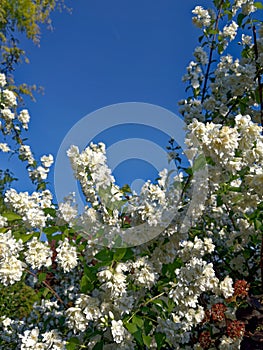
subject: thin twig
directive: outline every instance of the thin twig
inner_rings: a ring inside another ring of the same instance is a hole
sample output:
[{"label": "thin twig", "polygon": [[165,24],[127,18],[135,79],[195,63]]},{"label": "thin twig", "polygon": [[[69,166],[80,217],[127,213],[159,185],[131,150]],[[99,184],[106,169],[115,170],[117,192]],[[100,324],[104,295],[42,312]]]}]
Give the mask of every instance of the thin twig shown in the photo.
[{"label": "thin twig", "polygon": [[[63,301],[56,292],[46,281],[42,281],[41,283],[46,286],[57,299],[58,301],[64,305],[65,305]],[[26,269],[26,273],[27,272],[36,278],[37,278],[37,275],[35,274],[31,271]]]},{"label": "thin twig", "polygon": [[140,308],[134,311],[133,313],[126,322],[128,323],[141,309],[142,306],[145,306],[150,303],[154,300],[159,298],[161,296],[165,294],[165,292],[163,292],[157,295],[152,298],[151,298],[140,305]]},{"label": "thin twig", "polygon": [[[209,58],[206,72],[205,76],[204,85],[202,93],[202,96],[201,103],[203,103],[205,98],[205,95],[207,87],[208,80],[210,69],[212,63],[212,59],[214,48],[215,50],[215,46],[214,44],[216,37],[217,34],[213,34],[212,41],[209,54]],[[222,0],[219,7],[216,19],[214,30],[218,31],[217,30],[222,8],[222,6],[224,2],[224,0]]]},{"label": "thin twig", "polygon": [[260,111],[261,125],[263,128],[263,93],[262,86],[260,69],[260,65],[258,62],[258,47],[257,43],[256,28],[254,24],[252,28],[253,34],[254,47],[256,66],[256,76],[258,84],[258,89],[260,105]]}]

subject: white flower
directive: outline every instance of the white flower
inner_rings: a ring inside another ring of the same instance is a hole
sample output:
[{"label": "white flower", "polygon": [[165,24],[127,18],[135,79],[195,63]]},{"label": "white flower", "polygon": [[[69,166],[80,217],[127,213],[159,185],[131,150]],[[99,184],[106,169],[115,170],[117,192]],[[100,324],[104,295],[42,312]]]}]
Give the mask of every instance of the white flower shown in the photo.
[{"label": "white flower", "polygon": [[32,237],[34,238],[29,242],[27,244],[28,249],[25,253],[25,258],[27,263],[31,265],[33,269],[39,269],[43,266],[47,267],[51,266],[52,262],[52,252],[48,245],[47,241],[45,243],[38,241],[36,237]]},{"label": "white flower", "polygon": [[242,340],[242,336],[241,338],[233,339],[224,335],[223,336],[221,339],[221,342],[219,346],[219,350],[233,350],[240,349],[240,344]]},{"label": "white flower", "polygon": [[89,321],[82,312],[80,307],[71,307],[66,310],[67,321],[66,321],[69,328],[74,330],[72,331],[75,333],[76,333],[80,331],[83,332],[85,331],[88,325]]},{"label": "white flower", "polygon": [[23,243],[21,239],[17,241],[12,235],[12,234],[11,230],[8,230],[8,231],[4,233],[0,233],[0,258],[2,259],[3,257],[12,256],[18,257],[19,253],[23,248]]},{"label": "white flower", "polygon": [[37,327],[31,330],[26,330],[23,335],[19,335],[19,338],[20,336],[22,342],[21,349],[33,348],[37,343],[38,342],[39,330]]},{"label": "white flower", "polygon": [[8,108],[3,108],[5,109],[1,109],[0,111],[2,115],[2,116],[5,120],[9,121],[15,118],[15,116],[13,112]]},{"label": "white flower", "polygon": [[26,145],[21,145],[19,149],[19,155],[22,160],[27,160],[28,162],[28,164],[32,165],[34,162],[34,158],[31,151],[30,146]]},{"label": "white flower", "polygon": [[59,204],[58,213],[58,217],[62,219],[64,221],[72,225],[72,222],[76,217],[78,213],[77,206],[74,204],[75,200],[74,195],[67,198],[66,197],[66,201]]},{"label": "white flower", "polygon": [[62,339],[57,330],[56,329],[46,332],[42,335],[43,337],[43,341],[45,344],[45,348],[55,350],[62,350],[67,348],[65,346],[66,342],[64,341],[62,341]]},{"label": "white flower", "polygon": [[233,285],[233,281],[230,277],[226,276],[224,280],[220,282],[219,288],[221,293],[223,294],[225,298],[227,298],[233,295],[234,291]]},{"label": "white flower", "polygon": [[211,17],[208,10],[206,10],[201,6],[196,6],[192,12],[192,13],[196,15],[197,16],[192,18],[193,22],[196,26],[201,28],[202,27],[206,27],[210,25],[211,21]]},{"label": "white flower", "polygon": [[142,286],[147,288],[151,288],[155,283],[157,281],[158,275],[154,269],[152,265],[146,257],[141,257],[136,260],[133,264],[134,274],[133,272],[134,283],[137,285]]},{"label": "white flower", "polygon": [[250,47],[251,43],[252,37],[248,35],[242,34],[242,45],[249,45]]},{"label": "white flower", "polygon": [[32,208],[28,209],[23,218],[24,221],[29,223],[32,228],[37,227],[35,228],[44,227],[46,223],[46,218],[44,213],[43,210],[42,210],[38,208]]},{"label": "white flower", "polygon": [[61,267],[63,268],[64,272],[68,272],[75,268],[77,266],[78,262],[76,247],[69,244],[69,241],[67,237],[63,242],[61,241],[60,240],[59,245],[56,249],[57,253],[56,260]]},{"label": "white flower", "polygon": [[28,110],[24,109],[23,109],[18,116],[18,120],[22,123],[24,128],[26,129],[28,128],[28,124],[30,120],[30,116]]},{"label": "white flower", "polygon": [[46,190],[42,192],[33,192],[31,196],[27,192],[23,192],[17,193],[16,189],[11,189],[6,191],[4,200],[7,205],[20,215],[27,225],[36,228],[43,227],[45,226],[46,218],[44,213],[43,208],[48,208],[52,207],[52,196],[50,191]]},{"label": "white flower", "polygon": [[82,293],[78,299],[77,299],[76,303],[76,307],[80,307],[82,310],[83,314],[85,314],[87,320],[88,320],[92,321],[97,320],[101,317],[101,313],[99,307],[99,300],[96,298],[91,297],[83,294]]},{"label": "white flower", "polygon": [[44,167],[48,168],[51,167],[52,163],[53,165],[54,159],[52,154],[48,154],[50,155],[43,155],[40,159]]},{"label": "white flower", "polygon": [[6,153],[10,151],[10,147],[5,143],[0,143],[0,149],[1,151]]},{"label": "white flower", "polygon": [[5,74],[4,73],[0,73],[0,87],[4,87],[7,83]]},{"label": "white flower", "polygon": [[38,166],[37,169],[34,170],[30,173],[35,175],[32,177],[36,176],[36,177],[41,179],[44,180],[47,178],[48,171],[49,170],[41,166]]},{"label": "white flower", "polygon": [[2,325],[6,328],[12,324],[12,319],[8,317],[4,316],[1,318],[1,321]]},{"label": "white flower", "polygon": [[125,333],[127,332],[123,325],[123,324],[122,320],[117,320],[119,321],[112,320],[111,331],[113,338],[114,341],[118,344],[119,344],[123,341],[125,337]]},{"label": "white flower", "polygon": [[0,261],[0,279],[1,283],[8,287],[9,284],[13,284],[21,279],[23,272],[23,263],[14,256],[9,256],[4,259]]},{"label": "white flower", "polygon": [[194,53],[195,59],[196,57],[197,62],[201,63],[202,65],[206,65],[208,62],[208,58],[207,54],[202,47],[198,46],[200,47],[196,47]]},{"label": "white flower", "polygon": [[115,270],[109,269],[111,268],[106,268],[101,271],[100,270],[97,274],[98,278],[102,283],[101,288],[106,291],[109,291],[112,299],[120,298],[122,296],[126,293],[126,277],[124,273],[122,272],[126,271],[127,267],[124,263],[120,263],[116,266]]},{"label": "white flower", "polygon": [[16,97],[13,91],[7,90],[9,89],[6,89],[2,91],[4,103],[7,107],[13,107],[17,105]]},{"label": "white flower", "polygon": [[229,37],[230,41],[234,40],[236,36],[237,32],[238,26],[235,21],[232,21],[230,25],[227,26],[227,24],[223,29],[223,36],[225,37]]}]

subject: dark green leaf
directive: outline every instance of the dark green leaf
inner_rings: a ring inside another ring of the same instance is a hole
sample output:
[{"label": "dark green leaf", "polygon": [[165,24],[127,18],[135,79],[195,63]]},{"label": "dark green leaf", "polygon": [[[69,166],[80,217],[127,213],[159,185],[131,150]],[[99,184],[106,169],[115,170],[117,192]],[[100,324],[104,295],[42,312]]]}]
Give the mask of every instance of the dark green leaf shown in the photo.
[{"label": "dark green leaf", "polygon": [[127,249],[125,248],[119,248],[118,250],[117,248],[113,256],[113,260],[115,261],[119,261],[125,256]]},{"label": "dark green leaf", "polygon": [[98,253],[95,255],[95,259],[102,261],[112,261],[113,259],[113,252],[111,250],[107,249],[104,249],[102,250]]},{"label": "dark green leaf", "polygon": [[101,341],[95,345],[92,349],[93,350],[103,350],[103,341]]},{"label": "dark green leaf", "polygon": [[242,24],[243,19],[247,16],[242,13],[240,13],[237,18],[237,22],[238,26],[241,26]]},{"label": "dark green leaf", "polygon": [[161,349],[163,344],[164,344],[166,336],[165,338],[165,335],[162,333],[155,333],[155,339],[157,344],[157,348],[158,350]]},{"label": "dark green leaf", "polygon": [[88,292],[88,291],[92,291],[94,287],[93,288],[93,284],[89,277],[87,275],[83,275],[82,279],[81,277],[80,285],[80,289],[81,293],[85,293],[84,294]]}]

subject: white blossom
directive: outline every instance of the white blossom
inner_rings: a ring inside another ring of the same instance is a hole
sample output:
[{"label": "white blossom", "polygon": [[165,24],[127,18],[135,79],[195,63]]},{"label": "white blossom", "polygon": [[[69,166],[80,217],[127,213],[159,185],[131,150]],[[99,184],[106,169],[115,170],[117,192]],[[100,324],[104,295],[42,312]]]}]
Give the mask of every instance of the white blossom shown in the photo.
[{"label": "white blossom", "polygon": [[54,159],[52,154],[48,154],[50,155],[43,155],[40,159],[44,167],[48,168],[51,167],[52,163],[53,165]]},{"label": "white blossom", "polygon": [[210,25],[211,21],[211,17],[208,10],[206,10],[201,6],[196,6],[192,12],[192,13],[197,16],[192,18],[193,22],[196,26],[201,28],[202,27],[206,27]]},{"label": "white blossom", "polygon": [[6,77],[4,73],[0,73],[0,86],[1,88],[5,86],[7,84]]},{"label": "white blossom", "polygon": [[49,247],[47,242],[40,242],[36,237],[32,237],[34,238],[29,242],[27,244],[28,249],[25,253],[25,258],[27,263],[30,264],[33,269],[39,269],[43,266],[47,267],[51,266],[52,262],[52,252],[50,248]]},{"label": "white blossom", "polygon": [[27,109],[23,109],[18,116],[18,120],[23,124],[23,128],[26,129],[28,128],[28,124],[30,120],[30,116],[28,111]]},{"label": "white blossom", "polygon": [[4,103],[6,107],[13,107],[17,105],[17,102],[15,93],[13,91],[6,89],[5,88],[2,92]]},{"label": "white blossom", "polygon": [[233,295],[234,291],[233,285],[233,281],[230,277],[226,276],[224,280],[220,282],[219,288],[221,293],[223,294],[225,298],[227,298]]},{"label": "white blossom", "polygon": [[68,239],[66,237],[65,240],[59,242],[59,246],[56,249],[57,253],[56,260],[58,262],[59,266],[61,266],[65,272],[69,272],[77,266],[78,262],[76,247],[70,244]]},{"label": "white blossom", "polygon": [[227,25],[223,28],[223,36],[225,37],[229,37],[230,41],[234,40],[236,36],[238,27],[239,26],[235,23],[237,22],[232,21],[231,24]]},{"label": "white blossom", "polygon": [[113,338],[113,339],[115,342],[115,343],[119,344],[123,341],[125,337],[125,333],[127,332],[123,325],[122,320],[117,320],[119,321],[112,320],[111,331]]},{"label": "white blossom", "polygon": [[10,147],[6,144],[8,143],[0,143],[0,149],[1,151],[6,153],[10,151]]}]

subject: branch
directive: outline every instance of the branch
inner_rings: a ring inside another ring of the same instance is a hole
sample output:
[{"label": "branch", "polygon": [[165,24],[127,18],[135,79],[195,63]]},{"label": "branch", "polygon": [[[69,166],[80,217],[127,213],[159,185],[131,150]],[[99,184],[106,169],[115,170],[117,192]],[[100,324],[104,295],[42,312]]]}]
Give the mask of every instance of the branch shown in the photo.
[{"label": "branch", "polygon": [[261,78],[260,69],[260,65],[258,62],[258,49],[256,33],[256,28],[254,24],[252,28],[253,34],[254,47],[256,66],[256,78],[258,83],[258,87],[260,106],[260,115],[261,125],[263,128],[263,95]]},{"label": "branch", "polygon": [[[43,283],[51,292],[57,299],[61,304],[65,305],[63,301],[56,292],[46,281],[42,281],[41,283]],[[31,271],[26,269],[26,272],[30,274],[34,277],[37,278],[37,275],[32,272]]]},{"label": "branch", "polygon": [[[212,41],[209,54],[209,58],[206,72],[205,76],[204,85],[202,93],[202,97],[201,102],[202,104],[204,102],[207,86],[209,74],[212,61],[213,52],[215,48],[214,41],[215,43],[216,35],[218,34],[213,34]],[[216,19],[214,30],[216,30],[218,29],[218,25],[219,19],[221,15],[222,6],[224,2],[224,0],[222,0],[219,6],[219,7]]]}]

